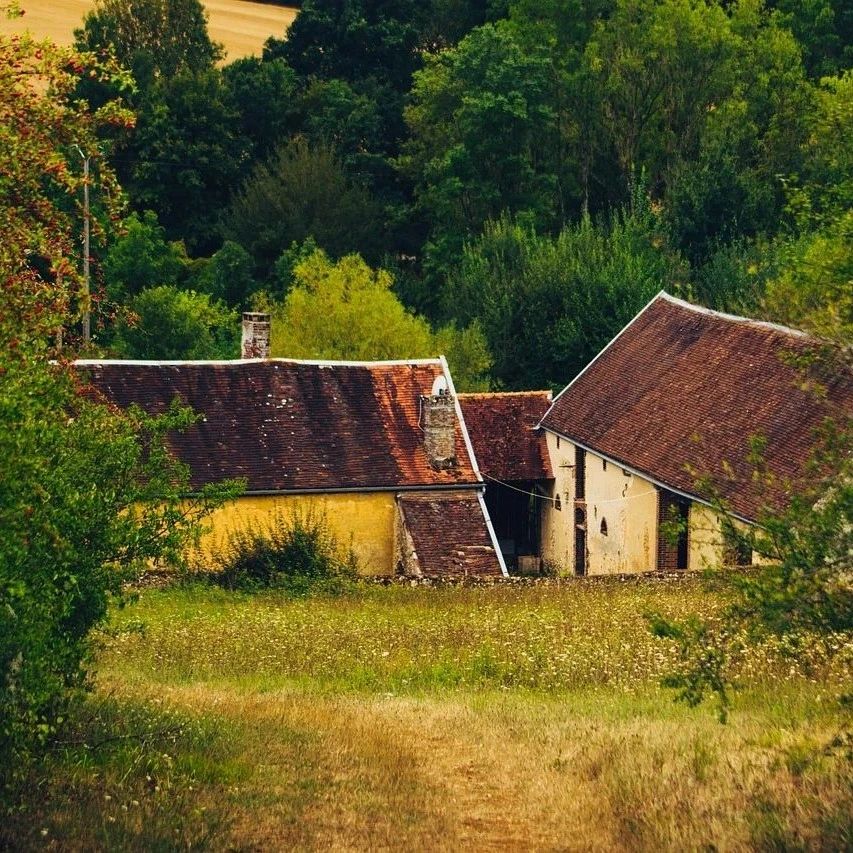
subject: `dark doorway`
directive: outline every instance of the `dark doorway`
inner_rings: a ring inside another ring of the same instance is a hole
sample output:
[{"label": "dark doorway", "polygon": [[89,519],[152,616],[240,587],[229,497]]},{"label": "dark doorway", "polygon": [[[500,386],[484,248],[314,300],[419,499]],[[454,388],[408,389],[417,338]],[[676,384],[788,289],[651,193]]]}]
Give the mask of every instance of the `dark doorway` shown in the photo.
[{"label": "dark doorway", "polygon": [[688,525],[690,501],[665,489],[658,489],[658,532],[657,565],[658,571],[682,571],[688,568]]},{"label": "dark doorway", "polygon": [[518,569],[518,556],[539,556],[540,550],[541,507],[544,496],[539,495],[536,482],[522,481],[509,484],[489,483],[485,491],[485,502],[507,566],[513,570]]},{"label": "dark doorway", "polygon": [[575,574],[579,576],[587,575],[587,528],[586,507],[584,501],[576,501],[575,508],[574,565]]}]

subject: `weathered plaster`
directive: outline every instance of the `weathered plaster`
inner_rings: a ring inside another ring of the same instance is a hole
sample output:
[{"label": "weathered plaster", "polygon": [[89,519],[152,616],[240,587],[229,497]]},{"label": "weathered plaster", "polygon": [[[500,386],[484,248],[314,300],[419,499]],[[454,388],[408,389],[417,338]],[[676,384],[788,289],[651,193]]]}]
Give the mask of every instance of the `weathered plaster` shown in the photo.
[{"label": "weathered plaster", "polygon": [[252,496],[241,497],[214,512],[206,523],[208,531],[202,538],[199,549],[202,554],[221,549],[230,534],[237,529],[264,528],[280,513],[285,514],[314,512],[325,516],[331,530],[343,548],[352,548],[358,558],[360,570],[364,575],[391,575],[395,573],[395,496],[393,492],[372,492],[317,495]]}]

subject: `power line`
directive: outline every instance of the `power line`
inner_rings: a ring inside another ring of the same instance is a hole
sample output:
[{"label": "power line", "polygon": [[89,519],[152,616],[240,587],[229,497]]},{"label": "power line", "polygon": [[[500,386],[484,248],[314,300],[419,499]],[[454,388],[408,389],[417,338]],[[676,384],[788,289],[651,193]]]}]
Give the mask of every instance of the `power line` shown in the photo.
[{"label": "power line", "polygon": [[[653,487],[651,490],[647,490],[638,494],[609,499],[591,500],[593,501],[585,500],[586,503],[597,506],[605,504],[628,501],[645,497],[649,495],[656,494],[657,490]],[[489,475],[481,471],[482,476],[492,481],[512,490],[553,503],[555,503],[556,499],[536,492],[531,492],[512,485]]]}]

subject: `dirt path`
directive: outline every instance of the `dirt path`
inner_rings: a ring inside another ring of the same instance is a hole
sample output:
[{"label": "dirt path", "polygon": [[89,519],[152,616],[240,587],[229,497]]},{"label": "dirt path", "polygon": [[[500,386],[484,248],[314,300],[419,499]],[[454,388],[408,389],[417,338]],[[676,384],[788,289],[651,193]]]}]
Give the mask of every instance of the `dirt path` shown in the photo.
[{"label": "dirt path", "polygon": [[189,708],[208,707],[248,726],[243,759],[259,768],[242,796],[252,808],[238,808],[232,828],[232,843],[243,849],[259,850],[286,847],[341,850],[368,849],[497,850],[604,850],[619,846],[596,825],[600,808],[580,780],[568,778],[556,757],[566,733],[537,731],[535,724],[509,731],[491,714],[479,714],[463,701],[384,697],[317,698],[300,694],[240,694],[198,686],[166,689],[169,700]]}]

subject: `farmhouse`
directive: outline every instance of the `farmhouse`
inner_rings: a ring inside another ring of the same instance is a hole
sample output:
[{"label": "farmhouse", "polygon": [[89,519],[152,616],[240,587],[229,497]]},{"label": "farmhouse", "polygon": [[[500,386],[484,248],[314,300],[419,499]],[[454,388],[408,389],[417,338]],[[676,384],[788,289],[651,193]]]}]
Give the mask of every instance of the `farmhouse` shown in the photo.
[{"label": "farmhouse", "polygon": [[484,504],[484,489],[445,359],[372,362],[299,361],[267,358],[269,324],[265,315],[244,315],[243,360],[199,362],[77,361],[77,366],[104,398],[124,408],[135,404],[151,414],[164,411],[175,397],[203,415],[196,425],[170,439],[176,455],[190,467],[193,488],[230,478],[245,478],[246,488],[240,499],[214,513],[202,548],[215,549],[237,527],[264,525],[275,513],[313,510],[324,514],[340,542],[353,548],[365,573],[389,576],[399,572],[416,576],[502,575],[507,572]]},{"label": "farmhouse", "polygon": [[[848,372],[821,378],[820,388],[807,382],[801,362],[816,347],[813,339],[787,328],[699,308],[663,293],[654,298],[554,401],[541,421],[554,478],[550,501],[544,502],[542,521],[542,556],[564,572],[595,575],[662,570],[701,569],[705,564],[749,563],[753,555],[728,552],[720,517],[712,508],[712,493],[718,494],[739,523],[757,522],[763,506],[782,506],[802,482],[817,428],[828,415],[853,413],[853,382]],[[756,477],[750,452],[755,439],[762,441],[761,463],[772,477]],[[696,484],[703,479],[712,490]]]}]

